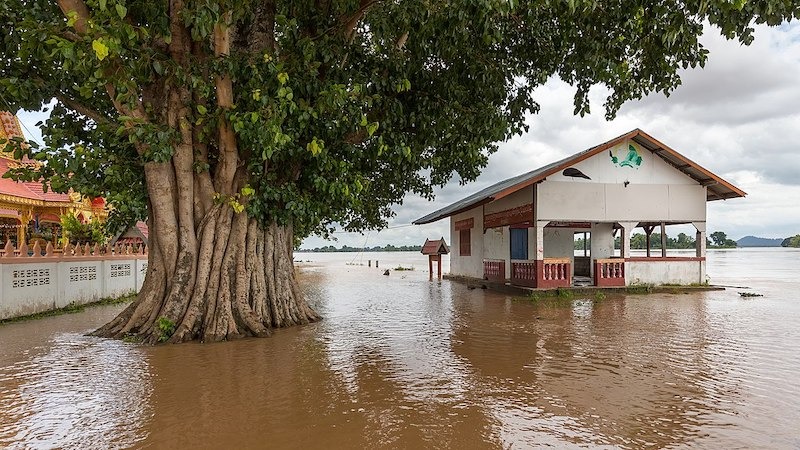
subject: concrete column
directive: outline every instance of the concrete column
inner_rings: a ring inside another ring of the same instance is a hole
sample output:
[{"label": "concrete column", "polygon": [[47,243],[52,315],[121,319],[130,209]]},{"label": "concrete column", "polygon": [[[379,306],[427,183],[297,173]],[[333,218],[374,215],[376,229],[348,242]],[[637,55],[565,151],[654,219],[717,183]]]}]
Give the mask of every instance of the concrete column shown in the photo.
[{"label": "concrete column", "polygon": [[594,277],[594,261],[598,259],[603,259],[612,257],[614,253],[613,223],[592,223],[591,230],[591,245],[590,249],[591,255],[591,276]]},{"label": "concrete column", "polygon": [[623,258],[629,258],[631,249],[630,245],[630,241],[632,230],[636,226],[637,222],[618,222],[622,228],[620,255]]},{"label": "concrete column", "polygon": [[544,260],[544,230],[545,226],[550,222],[548,221],[537,221],[534,229],[535,237],[535,252],[530,255],[536,260]]},{"label": "concrete column", "polygon": [[504,246],[503,247],[502,259],[505,261],[505,278],[506,280],[510,279],[511,275],[511,262],[510,229],[509,225],[502,228]]},{"label": "concrete column", "polygon": [[696,257],[706,257],[706,222],[692,222],[693,226],[697,229],[696,236]]}]

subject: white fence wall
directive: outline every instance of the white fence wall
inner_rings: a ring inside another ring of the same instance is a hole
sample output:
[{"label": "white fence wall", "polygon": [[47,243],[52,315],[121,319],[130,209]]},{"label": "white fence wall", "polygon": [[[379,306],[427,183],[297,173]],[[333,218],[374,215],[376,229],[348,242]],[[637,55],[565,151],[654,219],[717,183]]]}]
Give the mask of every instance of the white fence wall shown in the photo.
[{"label": "white fence wall", "polygon": [[140,254],[124,254],[116,256],[7,257],[0,258],[0,319],[17,317],[65,307],[71,303],[83,304],[109,297],[115,297],[138,291],[142,286],[147,269],[147,256]]}]

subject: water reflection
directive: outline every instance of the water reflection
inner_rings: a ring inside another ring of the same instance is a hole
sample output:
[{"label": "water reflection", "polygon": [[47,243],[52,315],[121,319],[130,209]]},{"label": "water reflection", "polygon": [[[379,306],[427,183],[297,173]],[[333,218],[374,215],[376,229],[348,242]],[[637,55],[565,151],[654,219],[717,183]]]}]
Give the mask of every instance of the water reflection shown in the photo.
[{"label": "water reflection", "polygon": [[[533,303],[447,281],[429,283],[425,271],[395,272],[384,278],[382,270],[327,260],[304,265],[302,278],[311,301],[326,319],[318,324],[278,331],[273,337],[218,344],[145,347],[84,337],[81,332],[106,320],[117,311],[100,308],[72,316],[0,327],[0,447],[21,448],[185,448],[392,448],[665,447],[669,446],[800,448],[795,424],[800,423],[800,379],[794,375],[800,368],[800,304],[795,293],[800,285],[790,278],[767,282],[743,276],[747,262],[725,255],[726,282],[750,285],[767,296],[754,300],[741,299],[735,290],[705,293],[576,299],[565,304]],[[383,254],[381,267],[408,266],[409,260],[393,261]],[[794,252],[783,263],[794,264]]]},{"label": "water reflection", "polygon": [[142,427],[151,413],[149,399],[152,386],[149,369],[139,349],[121,342],[95,339],[72,333],[57,334],[47,345],[48,350],[37,356],[0,368],[0,444],[15,448],[128,448],[146,437],[147,430]]}]

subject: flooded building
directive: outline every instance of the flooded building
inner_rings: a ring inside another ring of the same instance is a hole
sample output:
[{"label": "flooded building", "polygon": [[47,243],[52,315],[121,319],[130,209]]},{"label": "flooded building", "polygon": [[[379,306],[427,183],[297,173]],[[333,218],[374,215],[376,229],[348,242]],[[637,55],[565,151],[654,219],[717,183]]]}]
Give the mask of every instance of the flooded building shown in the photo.
[{"label": "flooded building", "polygon": [[[745,192],[677,152],[641,130],[637,129],[609,141],[540,168],[502,181],[417,220],[414,224],[426,224],[449,217],[451,237],[451,275],[497,281],[535,288],[569,287],[577,280],[598,286],[622,286],[636,284],[705,283],[706,229],[706,202],[746,196]],[[692,224],[696,231],[696,251],[694,256],[667,256],[665,241],[667,225]],[[642,229],[649,240],[653,230],[659,229],[662,241],[660,256],[650,254],[649,245],[645,256],[631,256],[631,234],[636,227]],[[586,247],[575,253],[575,235],[582,236]]]}]

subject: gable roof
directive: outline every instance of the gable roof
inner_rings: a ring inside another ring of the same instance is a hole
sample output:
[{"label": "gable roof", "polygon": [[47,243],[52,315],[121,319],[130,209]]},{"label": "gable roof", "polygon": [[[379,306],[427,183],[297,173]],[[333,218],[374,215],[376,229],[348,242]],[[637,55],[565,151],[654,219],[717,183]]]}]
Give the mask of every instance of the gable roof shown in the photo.
[{"label": "gable roof", "polygon": [[444,237],[439,240],[431,240],[427,239],[420,252],[424,255],[449,254],[449,248],[446,243]]},{"label": "gable roof", "polygon": [[629,139],[658,156],[667,163],[707,188],[707,201],[744,197],[745,192],[637,128],[606,142],[529,172],[499,182],[450,205],[416,220],[411,223],[419,225],[436,221],[504,197],[524,188],[542,181],[547,177],[577,163],[607,150]]}]

